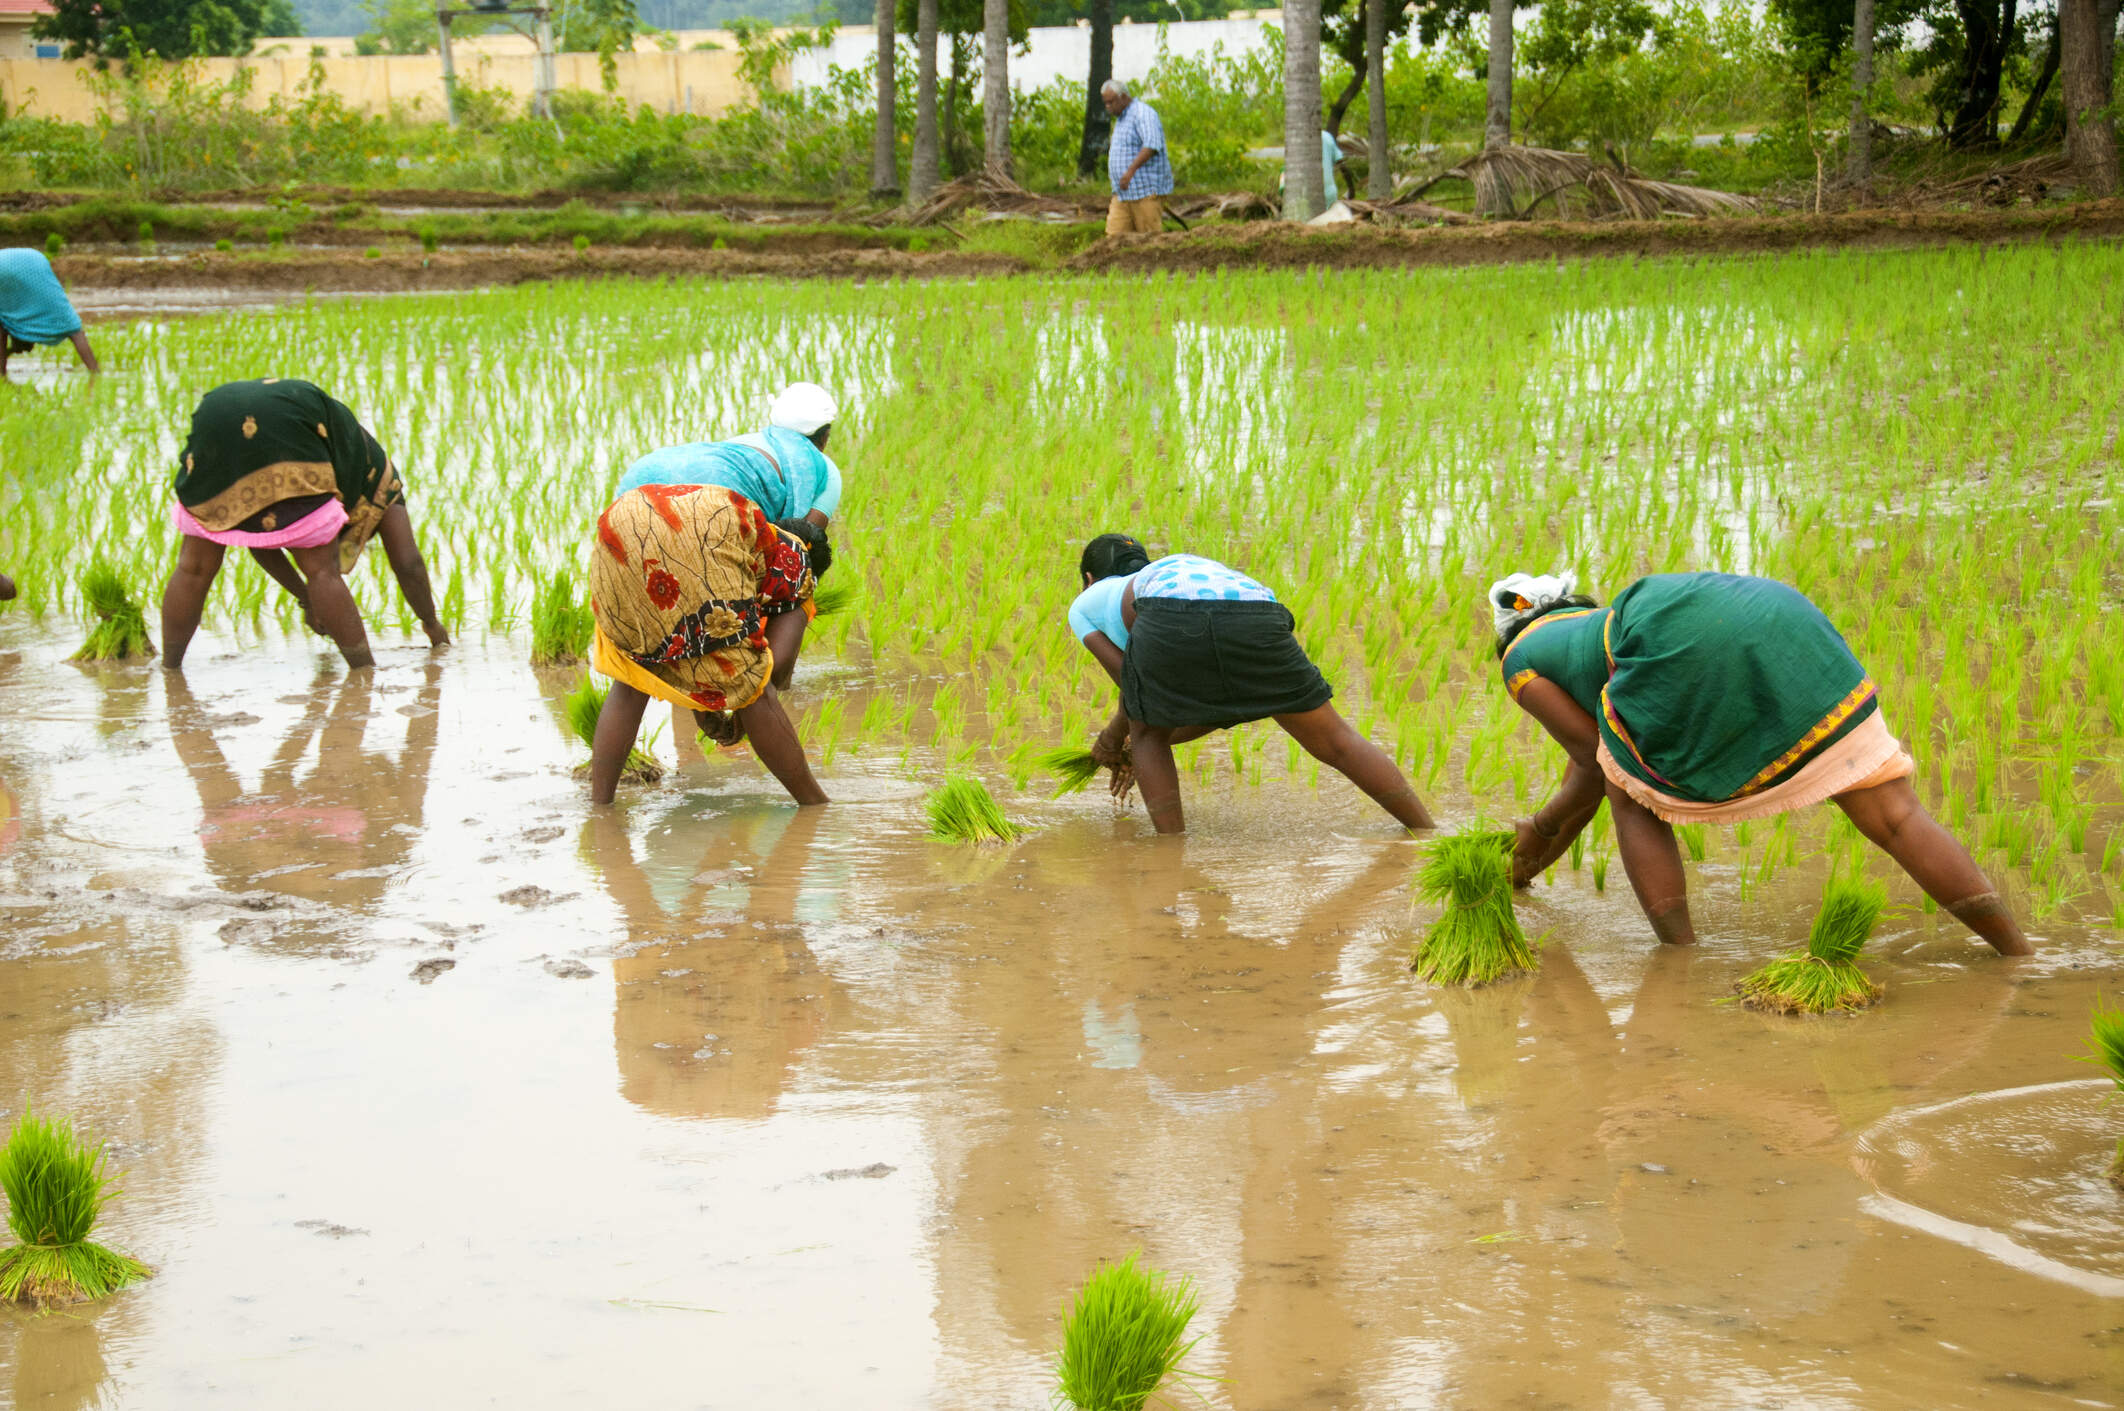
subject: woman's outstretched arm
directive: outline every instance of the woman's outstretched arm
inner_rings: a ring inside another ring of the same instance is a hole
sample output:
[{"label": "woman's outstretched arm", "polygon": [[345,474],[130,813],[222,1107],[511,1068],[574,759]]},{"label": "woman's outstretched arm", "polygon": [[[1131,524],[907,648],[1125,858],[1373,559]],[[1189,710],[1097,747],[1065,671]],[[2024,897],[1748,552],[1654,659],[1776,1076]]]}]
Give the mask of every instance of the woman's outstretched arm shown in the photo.
[{"label": "woman's outstretched arm", "polygon": [[1596,814],[1605,793],[1605,782],[1597,761],[1598,730],[1591,716],[1557,684],[1538,676],[1523,687],[1516,702],[1547,731],[1565,751],[1569,759],[1564,777],[1553,796],[1529,818],[1515,824],[1514,885],[1525,886],[1563,856]]},{"label": "woman's outstretched arm", "polygon": [[402,503],[387,507],[378,532],[394,575],[407,602],[422,623],[432,647],[448,646],[450,638],[437,613],[427,568],[418,546],[407,509]]}]

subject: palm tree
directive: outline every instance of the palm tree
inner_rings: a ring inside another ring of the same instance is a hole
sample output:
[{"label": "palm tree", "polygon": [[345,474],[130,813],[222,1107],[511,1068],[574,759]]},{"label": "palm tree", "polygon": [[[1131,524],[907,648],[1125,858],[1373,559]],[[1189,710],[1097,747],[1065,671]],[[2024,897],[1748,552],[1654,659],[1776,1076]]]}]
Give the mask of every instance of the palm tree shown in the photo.
[{"label": "palm tree", "polygon": [[895,19],[895,0],[876,0],[875,19],[877,34],[876,114],[874,129],[870,187],[873,199],[893,199],[899,195],[896,146]]},{"label": "palm tree", "polygon": [[1010,36],[1009,0],[984,0],[983,10],[984,26],[984,166],[988,176],[1008,181],[1012,174],[1009,131],[1011,100],[1008,78],[1008,51]]},{"label": "palm tree", "polygon": [[1291,0],[1284,5],[1285,167],[1283,218],[1292,221],[1306,221],[1325,209],[1321,152],[1320,0]]},{"label": "palm tree", "polygon": [[938,0],[918,0],[916,33],[917,65],[916,116],[909,177],[910,199],[916,203],[926,201],[940,183],[940,160],[937,93]]},{"label": "palm tree", "polygon": [[1853,96],[1848,138],[1847,177],[1856,186],[1863,187],[1870,182],[1872,173],[1871,124],[1868,102],[1874,75],[1874,47],[1876,24],[1876,0],[1855,0],[1852,35],[1853,69]]},{"label": "palm tree", "polygon": [[2060,0],[2058,11],[2062,89],[2067,124],[2066,148],[2080,196],[2105,196],[2117,193],[2121,182],[2117,132],[2110,111],[2114,79],[2114,53],[2118,6],[2115,0]]},{"label": "palm tree", "polygon": [[1364,0],[1366,41],[1368,124],[1368,194],[1372,200],[1382,202],[1390,200],[1393,186],[1388,147],[1388,132],[1384,72],[1388,4],[1398,0]]},{"label": "palm tree", "polygon": [[[1514,0],[1490,0],[1486,114],[1484,144],[1485,150],[1496,150],[1510,146],[1514,34],[1513,30]],[[1477,183],[1483,214],[1510,215],[1511,209],[1507,183]]]}]

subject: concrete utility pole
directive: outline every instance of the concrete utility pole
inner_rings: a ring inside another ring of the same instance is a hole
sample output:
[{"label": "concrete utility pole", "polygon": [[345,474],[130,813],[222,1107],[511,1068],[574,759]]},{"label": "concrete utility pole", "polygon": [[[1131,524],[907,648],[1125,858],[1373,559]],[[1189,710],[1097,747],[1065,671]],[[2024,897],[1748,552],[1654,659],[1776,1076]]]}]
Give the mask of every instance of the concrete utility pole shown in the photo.
[{"label": "concrete utility pole", "polygon": [[446,104],[447,122],[454,127],[458,121],[456,101],[456,81],[451,43],[453,11],[446,8],[438,8],[437,15],[440,39],[439,46],[441,77]]},{"label": "concrete utility pole", "polygon": [[448,122],[454,127],[459,121],[452,37],[453,20],[460,15],[529,15],[533,18],[536,53],[530,111],[534,117],[552,118],[553,96],[557,88],[550,4],[516,5],[507,0],[474,0],[468,8],[452,8],[445,4],[437,9],[440,64]]}]

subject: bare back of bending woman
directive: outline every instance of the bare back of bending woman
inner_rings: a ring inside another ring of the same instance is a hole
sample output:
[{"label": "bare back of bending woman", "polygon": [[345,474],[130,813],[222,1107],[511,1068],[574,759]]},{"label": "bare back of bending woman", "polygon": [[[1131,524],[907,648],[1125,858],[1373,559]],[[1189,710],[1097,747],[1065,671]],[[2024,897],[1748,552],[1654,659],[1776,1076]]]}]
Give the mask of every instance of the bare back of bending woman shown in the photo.
[{"label": "bare back of bending woman", "polygon": [[397,582],[434,648],[449,644],[405,503],[403,485],[384,450],[348,408],[305,380],[268,378],[223,384],[204,395],[195,411],[177,481],[173,516],[182,536],[177,563],[162,598],[163,665],[180,670],[228,548],[241,547],[301,605],[307,626],[334,641],[350,668],[370,667],[374,660],[362,619],[344,578],[372,536],[381,541]]},{"label": "bare back of bending woman", "polygon": [[1769,580],[1711,573],[1648,576],[1631,585],[1607,608],[1575,593],[1572,577],[1514,574],[1489,590],[1504,683],[1514,700],[1563,747],[1570,760],[1555,796],[1515,829],[1514,882],[1523,887],[1563,855],[1606,799],[1612,811],[1621,861],[1656,935],[1670,945],[1695,943],[1673,823],[1742,821],[1833,800],[1866,838],[1889,854],[1926,892],[2002,955],[2028,955],[2033,949],[1998,894],[1965,849],[1924,809],[1909,781],[1915,764],[1882,720],[1874,685],[1828,620],[1798,591]]},{"label": "bare back of bending woman", "polygon": [[595,624],[591,665],[613,681],[595,731],[591,774],[593,803],[610,804],[650,696],[666,700],[724,743],[748,737],[757,756],[800,806],[827,803],[777,693],[781,652],[794,662],[825,547],[771,523],[761,508],[736,490],[714,485],[649,483],[623,492],[599,517],[591,559],[590,583]]},{"label": "bare back of bending woman", "polygon": [[1069,609],[1070,628],[1121,689],[1121,706],[1093,744],[1094,759],[1111,769],[1115,796],[1136,784],[1158,833],[1181,833],[1185,827],[1173,745],[1256,719],[1271,718],[1316,759],[1342,773],[1404,826],[1420,830],[1434,825],[1419,797],[1386,754],[1361,736],[1331,705],[1332,689],[1294,639],[1292,616],[1261,583],[1211,560],[1180,554],[1152,561],[1139,540],[1109,532],[1089,542],[1079,560],[1083,590]]}]

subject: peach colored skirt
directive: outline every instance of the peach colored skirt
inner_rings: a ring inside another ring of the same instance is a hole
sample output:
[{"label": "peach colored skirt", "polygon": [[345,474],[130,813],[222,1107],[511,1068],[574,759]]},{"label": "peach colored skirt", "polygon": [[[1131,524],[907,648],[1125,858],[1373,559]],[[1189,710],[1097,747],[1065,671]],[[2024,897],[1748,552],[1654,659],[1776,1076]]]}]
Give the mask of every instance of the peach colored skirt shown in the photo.
[{"label": "peach colored skirt", "polygon": [[1878,710],[1789,778],[1768,789],[1724,802],[1708,803],[1681,799],[1655,788],[1620,767],[1603,738],[1597,754],[1605,776],[1632,798],[1669,823],[1733,822],[1766,817],[1817,804],[1844,793],[1881,785],[1914,774],[1914,760],[1886,727],[1883,712]]}]

